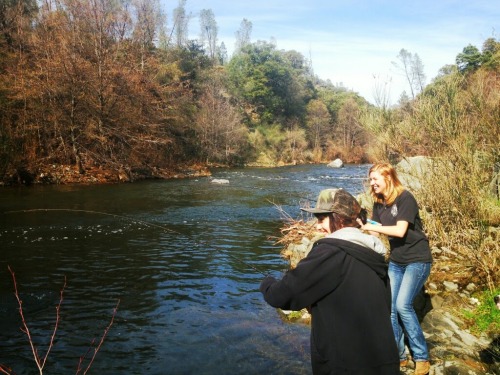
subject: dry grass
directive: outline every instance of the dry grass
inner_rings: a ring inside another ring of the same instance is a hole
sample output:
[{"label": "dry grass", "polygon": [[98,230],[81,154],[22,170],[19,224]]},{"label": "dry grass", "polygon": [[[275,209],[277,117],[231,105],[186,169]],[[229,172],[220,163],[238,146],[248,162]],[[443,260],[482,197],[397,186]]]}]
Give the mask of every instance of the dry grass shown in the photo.
[{"label": "dry grass", "polygon": [[472,282],[492,290],[500,284],[500,247],[498,221],[499,209],[483,188],[489,176],[480,169],[474,160],[466,158],[463,153],[455,157],[452,163],[448,160],[452,157],[435,159],[434,167],[421,177],[422,187],[416,193],[417,199],[422,205],[421,215],[425,225],[425,230],[430,240],[431,246],[448,250],[446,255],[436,257],[437,266],[443,259],[449,269],[454,271],[446,274],[448,280],[464,284]]},{"label": "dry grass", "polygon": [[421,207],[421,213],[426,232],[435,251],[435,264],[430,277],[439,281],[450,280],[462,285],[472,282],[491,291],[500,286],[500,247],[499,243],[500,201],[488,191],[490,183],[499,172],[500,162],[499,144],[500,138],[500,127],[498,123],[500,108],[500,72],[479,70],[466,76],[457,73],[442,77],[427,88],[425,93],[416,100],[403,108],[392,110],[385,109],[366,114],[363,119],[365,127],[371,131],[377,147],[372,149],[372,159],[379,161],[389,161],[395,164],[405,156],[422,155],[432,158],[432,165],[417,177],[421,186],[413,191]]},{"label": "dry grass", "polygon": [[303,218],[296,219],[292,217],[279,206],[275,205],[276,209],[279,211],[284,222],[283,226],[280,229],[280,236],[275,239],[275,243],[282,246],[281,255],[284,259],[288,260],[291,268],[294,268],[298,262],[302,259],[305,254],[299,254],[291,249],[296,245],[303,243],[304,239],[308,241],[313,241],[317,238],[319,238],[319,234],[316,230],[314,220],[307,220]]}]

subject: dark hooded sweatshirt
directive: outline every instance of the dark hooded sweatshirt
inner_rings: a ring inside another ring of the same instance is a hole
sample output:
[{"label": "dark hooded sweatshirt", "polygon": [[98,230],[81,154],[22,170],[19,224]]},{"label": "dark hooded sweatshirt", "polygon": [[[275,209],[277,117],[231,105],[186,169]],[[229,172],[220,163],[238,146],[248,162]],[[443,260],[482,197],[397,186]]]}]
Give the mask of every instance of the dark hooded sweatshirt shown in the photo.
[{"label": "dark hooded sweatshirt", "polygon": [[311,339],[311,358],[313,373],[317,375],[322,374],[395,375],[399,374],[399,358],[390,318],[391,302],[391,294],[386,262],[382,255],[355,243],[338,239],[323,239],[316,242],[309,254],[299,262],[296,268],[287,272],[280,281],[268,275],[261,283],[260,289],[267,303],[274,307],[289,310],[299,310],[309,306],[312,316]]}]

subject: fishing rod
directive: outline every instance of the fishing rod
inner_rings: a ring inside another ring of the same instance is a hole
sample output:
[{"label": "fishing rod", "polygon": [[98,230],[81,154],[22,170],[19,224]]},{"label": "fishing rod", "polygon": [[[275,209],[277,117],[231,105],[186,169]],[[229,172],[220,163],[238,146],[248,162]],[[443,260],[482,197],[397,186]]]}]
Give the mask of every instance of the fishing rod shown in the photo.
[{"label": "fishing rod", "polygon": [[[189,236],[180,232],[166,227],[166,226],[153,223],[148,221],[132,218],[128,216],[92,210],[91,210],[61,208],[39,208],[35,209],[15,210],[10,211],[6,211],[1,214],[31,213],[32,212],[77,212],[91,214],[95,214],[113,217],[126,220],[135,223],[139,223],[149,227],[157,228],[167,232],[175,234],[189,238]],[[264,276],[270,275],[259,269],[255,266],[242,260],[226,251],[212,246],[207,242],[198,241],[190,239],[197,245],[202,245],[209,248],[214,248],[215,250],[224,251],[225,254],[234,260],[254,270]]]}]

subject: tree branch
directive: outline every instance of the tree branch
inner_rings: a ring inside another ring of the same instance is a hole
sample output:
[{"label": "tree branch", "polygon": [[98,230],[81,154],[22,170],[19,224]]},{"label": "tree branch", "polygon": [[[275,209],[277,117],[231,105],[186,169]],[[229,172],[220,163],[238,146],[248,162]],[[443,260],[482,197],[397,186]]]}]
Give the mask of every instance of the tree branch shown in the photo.
[{"label": "tree branch", "polygon": [[[94,348],[94,352],[92,357],[89,362],[89,363],[86,368],[82,373],[86,375],[94,361],[95,357],[97,353],[100,349],[114,321],[120,301],[119,299],[113,311],[113,313],[110,322],[104,331],[104,332],[97,347]],[[86,354],[82,357],[80,359],[76,373],[76,375],[77,375],[82,371],[82,367],[81,366],[88,353],[89,353],[92,346],[95,340],[92,340],[91,344]]]}]

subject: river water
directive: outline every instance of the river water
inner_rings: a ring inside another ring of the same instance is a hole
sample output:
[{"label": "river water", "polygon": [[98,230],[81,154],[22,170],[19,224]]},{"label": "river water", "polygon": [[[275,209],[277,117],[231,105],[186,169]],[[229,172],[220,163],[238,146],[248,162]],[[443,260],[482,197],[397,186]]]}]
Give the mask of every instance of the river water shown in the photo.
[{"label": "river water", "polygon": [[[354,194],[362,192],[369,165],[349,165],[338,170],[321,165],[307,165],[276,168],[221,169],[213,171],[213,177],[94,186],[42,186],[0,189],[0,364],[10,367],[17,375],[38,373],[26,335],[22,331],[12,275],[8,267],[14,272],[26,322],[41,358],[45,356],[56,319],[56,308],[65,282],[57,332],[44,369],[44,374],[75,374],[81,357],[85,368],[94,351],[86,354],[93,340],[97,345],[114,315],[114,321],[92,363],[90,374],[310,374],[309,326],[282,322],[277,311],[264,302],[258,288],[264,274],[281,275],[289,265],[279,255],[281,248],[275,243],[285,216],[301,218],[300,205],[313,204],[319,191],[325,188],[342,187]],[[212,178],[228,179],[229,184],[214,184]]]}]

